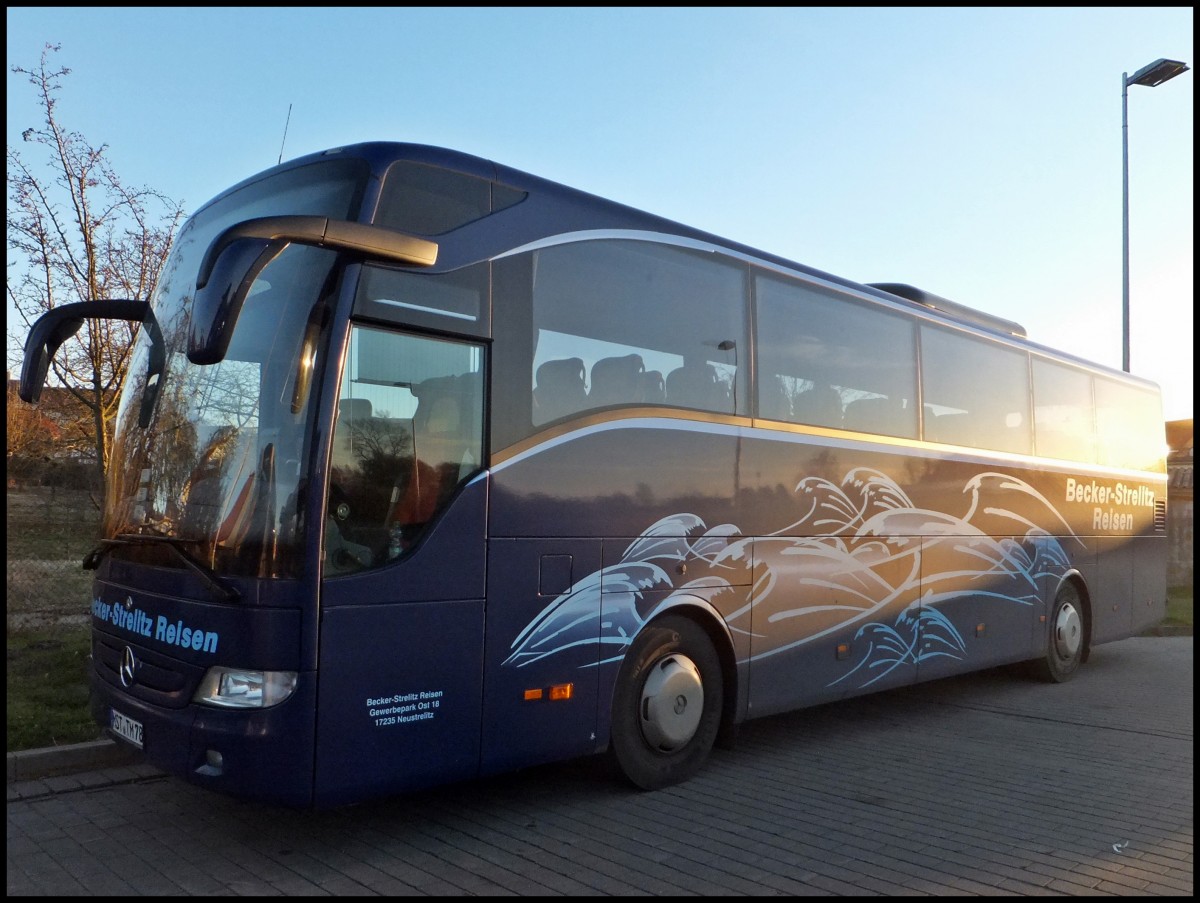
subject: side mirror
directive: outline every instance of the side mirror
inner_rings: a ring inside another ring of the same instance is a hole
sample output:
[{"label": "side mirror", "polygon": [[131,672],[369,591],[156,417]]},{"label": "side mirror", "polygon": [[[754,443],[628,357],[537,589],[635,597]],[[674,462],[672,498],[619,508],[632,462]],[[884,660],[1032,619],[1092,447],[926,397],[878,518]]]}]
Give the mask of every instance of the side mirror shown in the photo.
[{"label": "side mirror", "polygon": [[78,331],[85,319],[122,319],[137,322],[144,322],[149,312],[149,302],[140,300],[120,299],[106,299],[72,303],[51,309],[34,323],[26,340],[18,396],[28,403],[37,403],[44,385],[51,359],[61,345]]},{"label": "side mirror", "polygon": [[[188,358],[192,363],[206,365],[219,363],[224,359],[238,315],[251,287],[263,269],[287,247],[288,242],[254,238],[241,238],[223,246],[212,261],[207,258],[202,273],[203,284],[198,283],[194,296],[188,345]],[[209,257],[214,255],[210,248]]]},{"label": "side mirror", "polygon": [[188,360],[201,365],[218,363],[224,359],[237,319],[251,287],[264,268],[291,243],[331,249],[360,257],[416,266],[432,266],[436,260],[438,248],[436,243],[380,227],[313,216],[279,216],[248,220],[228,228],[214,239],[202,261],[196,284],[188,348]]}]

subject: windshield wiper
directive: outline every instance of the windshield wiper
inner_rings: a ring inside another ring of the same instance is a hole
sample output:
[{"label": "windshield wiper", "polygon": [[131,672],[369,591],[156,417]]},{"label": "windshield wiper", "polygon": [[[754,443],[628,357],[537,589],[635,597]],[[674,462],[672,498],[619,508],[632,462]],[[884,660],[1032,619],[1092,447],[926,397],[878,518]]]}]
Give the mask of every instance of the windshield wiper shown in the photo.
[{"label": "windshield wiper", "polygon": [[225,602],[235,602],[241,599],[240,593],[217,576],[213,570],[205,565],[183,547],[186,541],[174,537],[152,534],[120,534],[113,539],[101,540],[98,546],[88,553],[82,561],[82,567],[86,570],[96,569],[104,555],[116,547],[150,544],[162,544],[173,550],[184,564],[201,578],[206,585],[211,589]]}]

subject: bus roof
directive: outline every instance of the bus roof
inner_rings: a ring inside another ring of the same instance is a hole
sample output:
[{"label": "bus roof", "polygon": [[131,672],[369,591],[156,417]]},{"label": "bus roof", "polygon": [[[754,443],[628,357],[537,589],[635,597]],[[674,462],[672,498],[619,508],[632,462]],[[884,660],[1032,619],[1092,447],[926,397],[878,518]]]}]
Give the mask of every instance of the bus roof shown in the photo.
[{"label": "bus roof", "polygon": [[982,331],[1046,355],[1080,364],[1109,375],[1158,389],[1153,381],[1032,341],[1022,325],[904,283],[862,283],[821,270],[579,189],[462,151],[432,145],[390,141],[368,141],[316,152],[276,165],[242,181],[211,199],[201,209],[252,183],[275,174],[339,156],[366,160],[374,176],[381,178],[391,163],[402,160],[445,168],[542,196],[557,197],[584,215],[597,216],[603,221],[588,228],[600,228],[657,231],[711,244],[749,258],[846,289],[931,318]]}]

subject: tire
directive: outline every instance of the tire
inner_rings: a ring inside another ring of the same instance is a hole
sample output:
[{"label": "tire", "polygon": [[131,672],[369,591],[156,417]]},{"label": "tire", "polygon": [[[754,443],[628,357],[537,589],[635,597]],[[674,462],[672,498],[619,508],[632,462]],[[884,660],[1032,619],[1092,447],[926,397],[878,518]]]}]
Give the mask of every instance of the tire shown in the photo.
[{"label": "tire", "polygon": [[648,624],[637,636],[624,659],[614,691],[610,753],[619,771],[634,785],[645,790],[655,790],[687,780],[702,768],[718,735],[723,709],[723,683],[719,658],[711,640],[697,623],[685,617],[668,615]]},{"label": "tire", "polygon": [[1060,683],[1071,679],[1086,656],[1086,635],[1085,608],[1075,584],[1067,583],[1059,590],[1051,614],[1047,648],[1043,657],[1032,662],[1034,675],[1047,682]]}]

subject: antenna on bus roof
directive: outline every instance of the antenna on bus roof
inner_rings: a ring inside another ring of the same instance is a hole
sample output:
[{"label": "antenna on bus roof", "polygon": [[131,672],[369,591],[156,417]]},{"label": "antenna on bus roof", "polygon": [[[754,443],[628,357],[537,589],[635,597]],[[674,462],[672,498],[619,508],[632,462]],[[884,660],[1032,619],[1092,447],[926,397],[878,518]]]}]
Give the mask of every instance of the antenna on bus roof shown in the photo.
[{"label": "antenna on bus roof", "polygon": [[286,141],[286,137],[288,126],[290,122],[290,115],[292,108],[292,104],[289,104],[289,107],[283,136],[283,140],[281,143],[281,147],[278,163],[282,163],[283,148]]}]

